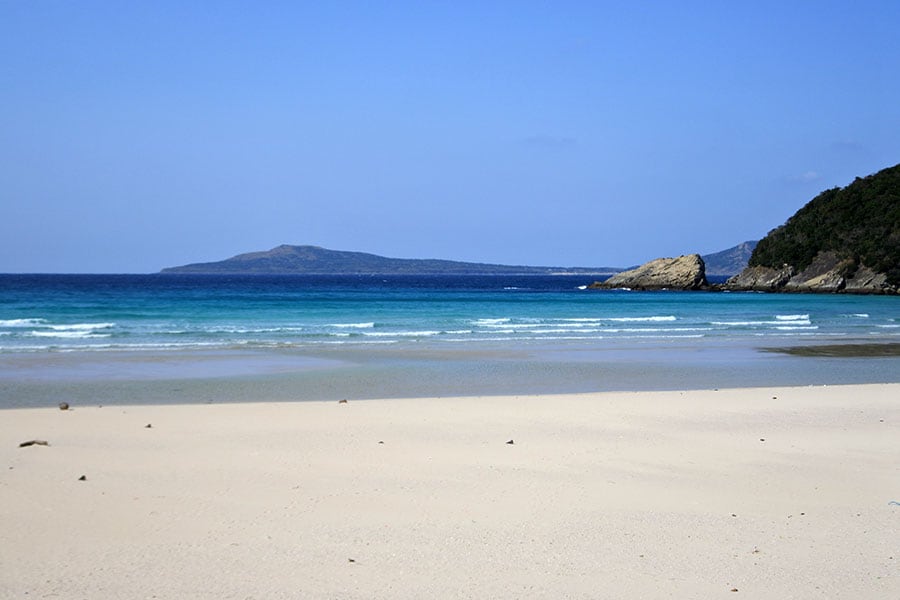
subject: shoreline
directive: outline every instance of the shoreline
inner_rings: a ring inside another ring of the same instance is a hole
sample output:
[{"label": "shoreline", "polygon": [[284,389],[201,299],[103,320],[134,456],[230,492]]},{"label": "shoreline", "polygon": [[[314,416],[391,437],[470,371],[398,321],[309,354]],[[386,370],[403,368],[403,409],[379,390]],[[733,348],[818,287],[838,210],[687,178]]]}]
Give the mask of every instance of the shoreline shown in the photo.
[{"label": "shoreline", "polygon": [[53,407],[63,401],[75,406],[214,404],[321,401],[434,397],[491,397],[640,391],[644,392],[785,386],[900,383],[898,356],[797,356],[793,354],[713,348],[647,348],[613,352],[581,349],[557,350],[538,355],[509,350],[493,353],[424,353],[402,352],[323,355],[311,358],[274,352],[255,355],[225,353],[220,357],[173,356],[142,363],[142,357],[124,356],[125,365],[108,355],[80,357],[62,356],[64,364],[50,365],[40,356],[29,365],[0,367],[0,414],[7,409]]},{"label": "shoreline", "polygon": [[[0,506],[6,526],[0,551],[0,595],[77,597],[290,598],[626,597],[673,598],[755,597],[893,597],[900,594],[896,524],[900,517],[897,455],[900,443],[900,383],[655,392],[613,392],[582,394],[231,404],[199,404],[10,409],[0,419]],[[50,446],[17,447],[25,439],[45,439]]]},{"label": "shoreline", "polygon": [[263,400],[304,402],[320,400],[552,394],[846,384],[900,383],[900,357],[892,351],[898,344],[820,346],[821,342],[775,349],[721,341],[672,340],[665,343],[652,341],[602,348],[587,344],[490,344],[462,347],[412,343],[404,345],[306,350],[270,349],[241,349],[213,351],[130,352],[114,351],[0,355],[0,409],[55,406],[62,401],[75,405],[101,405],[259,402]]}]

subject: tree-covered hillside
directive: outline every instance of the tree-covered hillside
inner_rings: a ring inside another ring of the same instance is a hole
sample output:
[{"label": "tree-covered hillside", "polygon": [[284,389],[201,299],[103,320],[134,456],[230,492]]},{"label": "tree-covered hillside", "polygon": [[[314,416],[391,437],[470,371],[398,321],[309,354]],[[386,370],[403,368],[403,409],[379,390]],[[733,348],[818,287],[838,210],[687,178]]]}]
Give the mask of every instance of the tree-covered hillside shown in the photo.
[{"label": "tree-covered hillside", "polygon": [[897,285],[900,281],[900,164],[864,178],[858,178],[848,186],[824,191],[803,207],[783,225],[772,231],[758,243],[748,265],[780,268],[787,263],[799,271],[806,268],[820,251],[833,251],[845,258],[853,259],[856,266],[864,265],[878,272],[886,274],[890,283]]}]

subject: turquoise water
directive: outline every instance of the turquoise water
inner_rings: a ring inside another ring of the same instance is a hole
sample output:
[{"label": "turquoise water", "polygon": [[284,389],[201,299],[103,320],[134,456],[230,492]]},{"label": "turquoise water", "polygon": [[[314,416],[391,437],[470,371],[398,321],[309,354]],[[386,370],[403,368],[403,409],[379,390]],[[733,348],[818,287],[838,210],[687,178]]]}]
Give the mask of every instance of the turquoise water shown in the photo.
[{"label": "turquoise water", "polygon": [[809,359],[763,353],[764,348],[831,343],[900,342],[900,299],[894,297],[739,293],[601,291],[586,289],[590,276],[459,277],[246,277],[166,275],[1,275],[0,280],[0,384],[0,405],[26,404],[76,384],[103,392],[112,382],[131,383],[130,397],[160,399],[164,393],[147,382],[231,379],[231,389],[240,388],[240,382],[264,378],[273,396],[306,399],[341,396],[438,395],[445,393],[505,393],[706,387],[731,385],[828,383],[900,380],[899,359]]},{"label": "turquoise water", "polygon": [[631,340],[716,339],[782,343],[827,339],[900,340],[900,303],[897,298],[826,295],[810,295],[600,291],[581,289],[591,278],[568,276],[538,277],[215,277],[181,276],[0,276],[0,352],[46,352],[119,350],[304,347],[435,342],[451,347],[492,343],[517,345],[535,342],[583,342],[607,346]]}]

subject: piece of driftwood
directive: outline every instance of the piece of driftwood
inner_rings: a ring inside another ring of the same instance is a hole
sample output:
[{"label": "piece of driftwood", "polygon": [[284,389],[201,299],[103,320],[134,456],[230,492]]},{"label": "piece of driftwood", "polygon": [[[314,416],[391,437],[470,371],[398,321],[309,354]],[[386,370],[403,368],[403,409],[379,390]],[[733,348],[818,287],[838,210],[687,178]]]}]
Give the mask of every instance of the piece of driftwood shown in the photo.
[{"label": "piece of driftwood", "polygon": [[34,445],[49,446],[48,442],[44,440],[30,440],[20,443],[19,446],[20,448],[24,447],[28,447]]}]

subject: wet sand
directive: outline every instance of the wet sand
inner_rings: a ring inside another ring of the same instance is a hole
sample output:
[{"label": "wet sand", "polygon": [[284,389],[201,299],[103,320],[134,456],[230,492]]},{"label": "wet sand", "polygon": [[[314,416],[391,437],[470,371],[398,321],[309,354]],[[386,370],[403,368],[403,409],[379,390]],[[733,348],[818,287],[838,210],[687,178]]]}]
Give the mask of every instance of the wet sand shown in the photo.
[{"label": "wet sand", "polygon": [[[898,530],[900,487],[900,384],[595,394],[404,399],[338,402],[165,405],[17,409],[0,411],[0,590],[1,597],[110,598],[777,598],[900,598]],[[18,446],[26,440],[46,440],[50,445]]]},{"label": "wet sand", "polygon": [[796,356],[817,357],[891,357],[900,356],[900,343],[856,343],[852,344],[822,344],[806,345],[778,348],[765,348],[769,352],[778,352]]}]

